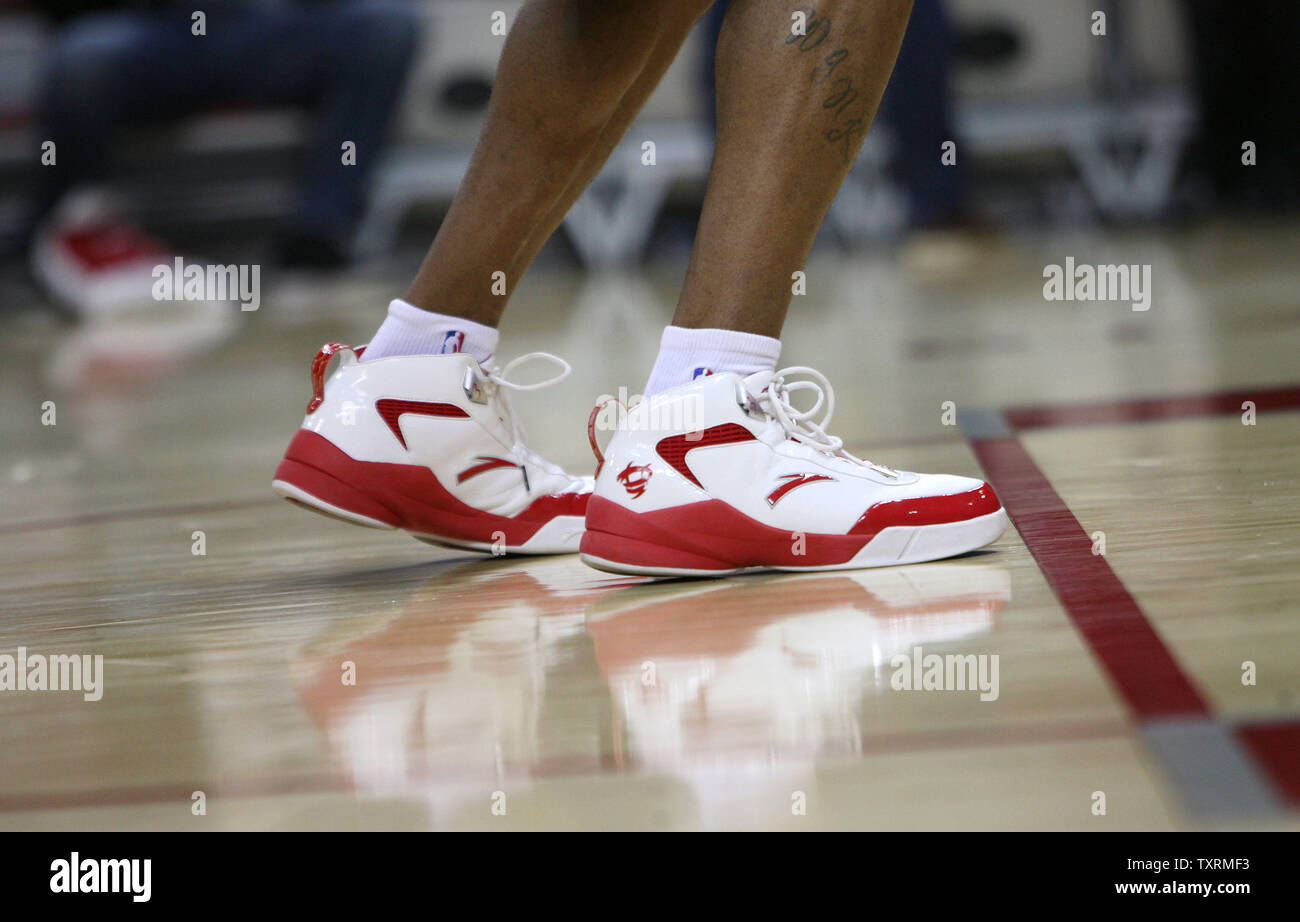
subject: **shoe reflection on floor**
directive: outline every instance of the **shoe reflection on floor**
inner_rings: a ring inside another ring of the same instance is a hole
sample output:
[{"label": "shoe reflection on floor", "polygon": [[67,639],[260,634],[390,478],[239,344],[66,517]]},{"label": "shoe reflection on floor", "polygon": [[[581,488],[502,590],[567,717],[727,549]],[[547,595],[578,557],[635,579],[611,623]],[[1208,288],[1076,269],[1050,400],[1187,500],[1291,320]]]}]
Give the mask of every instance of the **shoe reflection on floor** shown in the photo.
[{"label": "shoe reflection on floor", "polygon": [[[860,753],[875,699],[889,693],[890,657],[924,643],[929,651],[989,631],[1011,592],[1006,570],[974,561],[877,570],[807,574],[761,574],[727,580],[651,582],[596,578],[572,557],[519,562],[510,560],[468,563],[440,572],[416,592],[400,616],[360,635],[317,642],[295,664],[296,686],[310,716],[322,731],[348,784],[360,794],[409,797],[427,804],[434,827],[463,825],[487,810],[489,792],[501,790],[518,799],[543,778],[658,775],[686,788],[673,797],[673,811],[693,814],[686,826],[743,826],[753,797],[790,812],[790,791],[807,785],[816,759]],[[584,808],[576,803],[550,808],[548,818],[570,817]],[[354,665],[355,686],[343,683],[347,662]]]}]

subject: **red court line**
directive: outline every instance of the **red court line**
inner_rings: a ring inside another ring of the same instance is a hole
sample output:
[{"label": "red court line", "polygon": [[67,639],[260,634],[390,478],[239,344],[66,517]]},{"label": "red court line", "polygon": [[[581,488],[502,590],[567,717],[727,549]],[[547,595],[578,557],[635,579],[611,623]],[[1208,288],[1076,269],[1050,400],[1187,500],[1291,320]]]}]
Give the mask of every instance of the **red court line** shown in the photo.
[{"label": "red court line", "polygon": [[1262,388],[1174,397],[1162,397],[1057,406],[1025,406],[1004,411],[1004,418],[1014,429],[1023,430],[1055,427],[1137,422],[1241,414],[1243,401],[1253,401],[1257,413],[1300,409],[1300,385],[1275,388]]},{"label": "red court line", "polygon": [[1103,555],[1093,555],[1091,539],[1021,443],[1014,437],[971,440],[973,449],[1018,531],[1067,613],[1136,716],[1143,719],[1182,716],[1209,716],[1209,706],[1188,676],[1183,671]]},{"label": "red court line", "polygon": [[1253,755],[1257,763],[1274,784],[1283,800],[1293,806],[1300,806],[1300,721],[1291,720],[1267,723],[1239,725],[1235,730],[1236,735]]}]

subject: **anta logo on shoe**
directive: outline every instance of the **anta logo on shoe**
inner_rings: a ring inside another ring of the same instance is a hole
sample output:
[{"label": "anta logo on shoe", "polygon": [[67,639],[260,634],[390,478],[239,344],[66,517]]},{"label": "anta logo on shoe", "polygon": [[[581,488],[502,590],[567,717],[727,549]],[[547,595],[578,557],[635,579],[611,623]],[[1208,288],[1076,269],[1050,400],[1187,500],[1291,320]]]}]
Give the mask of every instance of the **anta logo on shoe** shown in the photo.
[{"label": "anta logo on shoe", "polygon": [[502,468],[516,468],[521,467],[517,463],[509,460],[493,457],[479,456],[475,459],[481,463],[472,466],[459,473],[456,482],[461,483],[473,477],[491,470]]},{"label": "anta logo on shoe", "polygon": [[400,417],[406,414],[423,415],[444,418],[469,419],[469,414],[454,404],[414,401],[384,398],[376,401],[375,406],[376,410],[403,447],[407,449],[407,444],[400,427]]},{"label": "anta logo on shoe", "polygon": [[836,478],[820,474],[797,473],[784,475],[779,478],[783,483],[774,489],[766,498],[769,507],[773,507],[785,496],[793,490],[805,484],[820,481],[834,481]]},{"label": "anta logo on shoe", "polygon": [[445,334],[443,342],[440,350],[440,354],[458,353],[462,351],[465,337],[465,333],[457,331],[450,331]]},{"label": "anta logo on shoe", "polygon": [[649,480],[652,475],[652,470],[649,465],[636,465],[629,463],[625,469],[617,475],[617,480],[626,490],[632,499],[638,498],[645,492]]}]

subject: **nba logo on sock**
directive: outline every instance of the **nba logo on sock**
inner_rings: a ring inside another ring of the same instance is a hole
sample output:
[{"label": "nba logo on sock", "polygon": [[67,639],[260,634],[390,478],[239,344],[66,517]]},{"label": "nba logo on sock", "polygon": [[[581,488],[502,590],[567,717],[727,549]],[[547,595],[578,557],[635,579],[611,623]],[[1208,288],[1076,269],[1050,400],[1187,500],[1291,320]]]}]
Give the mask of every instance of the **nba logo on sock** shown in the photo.
[{"label": "nba logo on sock", "polygon": [[696,379],[703,376],[710,376],[714,374],[714,370],[704,367],[698,367],[693,370],[692,380]]},{"label": "nba logo on sock", "polygon": [[453,331],[449,331],[445,336],[440,350],[440,354],[458,353],[462,351],[465,336],[464,332]]}]

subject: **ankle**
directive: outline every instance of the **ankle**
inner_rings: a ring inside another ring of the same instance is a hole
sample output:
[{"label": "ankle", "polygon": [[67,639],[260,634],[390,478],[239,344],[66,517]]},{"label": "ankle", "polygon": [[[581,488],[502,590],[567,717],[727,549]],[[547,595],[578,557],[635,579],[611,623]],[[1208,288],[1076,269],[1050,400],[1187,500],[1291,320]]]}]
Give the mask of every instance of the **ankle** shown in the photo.
[{"label": "ankle", "polygon": [[481,364],[486,364],[496,351],[499,335],[495,328],[463,317],[425,310],[400,299],[394,299],[390,304],[387,316],[367,347],[362,359],[368,361],[394,356],[443,354],[463,352],[473,355]]},{"label": "ankle", "polygon": [[735,372],[745,376],[759,372],[775,370],[781,344],[778,339],[761,335],[721,329],[689,329],[670,325],[664,330],[659,353],[644,392],[647,397],[705,375],[721,372]]}]

